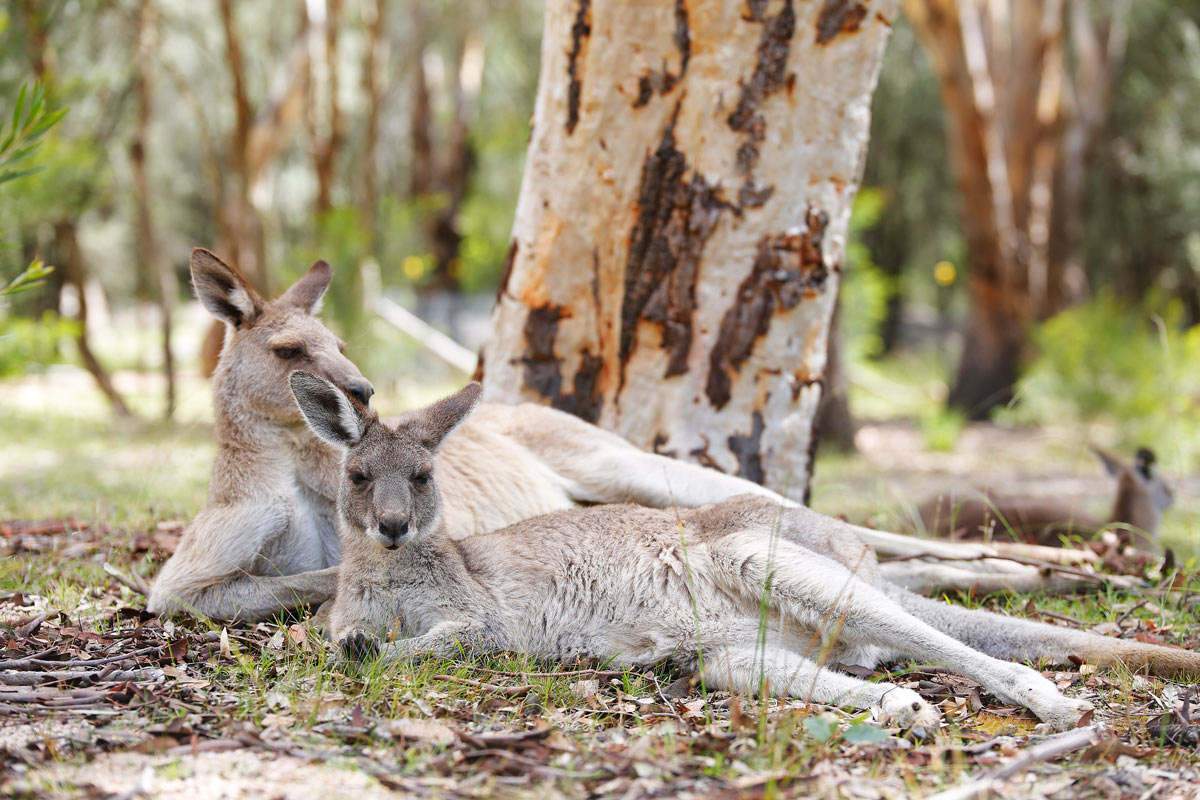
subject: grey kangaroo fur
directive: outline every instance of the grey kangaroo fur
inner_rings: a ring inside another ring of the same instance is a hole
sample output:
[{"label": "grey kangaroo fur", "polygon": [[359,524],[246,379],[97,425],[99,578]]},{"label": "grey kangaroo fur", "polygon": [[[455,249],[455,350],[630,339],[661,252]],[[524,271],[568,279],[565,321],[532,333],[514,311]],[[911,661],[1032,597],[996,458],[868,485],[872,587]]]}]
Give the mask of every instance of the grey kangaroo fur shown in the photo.
[{"label": "grey kangaroo fur", "polygon": [[1120,542],[1132,544],[1138,550],[1153,552],[1160,549],[1157,537],[1162,515],[1173,503],[1173,492],[1157,468],[1155,454],[1149,448],[1139,448],[1133,462],[1128,464],[1100,448],[1092,447],[1093,452],[1116,482],[1115,500],[1108,520],[1099,519],[1058,498],[1003,495],[985,491],[963,498],[940,496],[922,503],[917,511],[926,530],[936,535],[958,538],[979,538],[988,532],[999,541],[1014,536],[1029,543],[1047,546],[1061,546],[1066,536],[1091,538],[1107,527],[1113,527]]},{"label": "grey kangaroo fur", "polygon": [[[218,453],[213,466],[208,501],[185,532],[179,548],[158,575],[147,606],[154,613],[188,610],[224,620],[259,620],[305,603],[319,605],[334,598],[342,552],[334,522],[336,497],[341,480],[341,452],[317,439],[306,426],[287,382],[291,372],[302,368],[366,402],[372,389],[341,351],[342,344],[315,316],[332,273],[321,261],[277,300],[268,303],[231,267],[206,250],[195,250],[191,265],[195,292],[213,314],[227,323],[226,343],[213,384]],[[629,502],[660,508],[701,506],[748,493],[767,498],[775,507],[796,505],[759,485],[695,465],[641,451],[618,436],[559,411],[537,405],[483,404],[433,456],[447,536],[452,540],[509,526],[524,519],[584,504]],[[1058,642],[1049,644],[1043,627],[1004,618],[1006,635],[994,642],[970,638],[990,629],[975,612],[927,600],[887,585],[886,591],[912,613],[982,650],[1013,658],[1063,660],[1068,653],[1100,665],[1119,661],[1167,675],[1182,671],[1200,672],[1193,654],[1053,629]],[[814,526],[812,536],[828,536],[822,553],[838,547],[857,554],[859,537],[882,536],[930,549],[939,544],[860,529],[810,511],[797,511]]]},{"label": "grey kangaroo fur", "polygon": [[[207,250],[195,249],[190,266],[196,294],[211,313],[227,325],[226,341],[212,384],[219,451],[213,466],[207,503],[186,530],[178,550],[164,566],[153,587],[147,608],[156,613],[185,610],[224,620],[256,621],[305,603],[317,605],[333,598],[340,553],[333,520],[340,454],[315,438],[304,424],[286,381],[291,370],[304,369],[367,401],[372,390],[355,365],[341,354],[342,344],[315,316],[332,274],[328,265],[321,261],[275,302],[264,301],[235,269]],[[628,502],[657,507],[702,505],[750,492],[792,504],[760,485],[696,465],[641,451],[616,435],[566,413],[538,405],[484,404],[436,458],[446,500],[443,511],[452,538],[493,530],[539,514],[583,504]]]},{"label": "grey kangaroo fur", "polygon": [[[710,687],[787,695],[874,710],[904,727],[936,724],[939,712],[912,691],[886,683],[871,683],[819,666],[818,657],[828,651],[829,662],[870,667],[902,655],[938,663],[977,681],[1003,701],[1023,705],[1057,729],[1074,727],[1091,704],[1063,697],[1054,684],[1029,667],[999,660],[973,647],[1005,656],[1065,662],[1076,650],[1094,658],[1164,659],[1175,666],[1200,672],[1200,655],[1073,632],[920,599],[880,578],[872,551],[832,520],[805,508],[785,508],[772,498],[744,495],[716,505],[676,510],[617,505],[559,511],[459,541],[450,537],[443,517],[435,455],[477,405],[482,388],[474,382],[456,394],[389,425],[323,379],[299,371],[289,377],[298,405],[316,436],[345,452],[336,510],[344,557],[328,628],[349,655],[377,649],[386,660],[514,650],[554,659],[585,655],[618,664],[646,665],[668,660],[687,670],[699,669]],[[767,598],[766,644],[760,638],[760,609]],[[381,645],[376,640],[390,631],[404,637]]]}]

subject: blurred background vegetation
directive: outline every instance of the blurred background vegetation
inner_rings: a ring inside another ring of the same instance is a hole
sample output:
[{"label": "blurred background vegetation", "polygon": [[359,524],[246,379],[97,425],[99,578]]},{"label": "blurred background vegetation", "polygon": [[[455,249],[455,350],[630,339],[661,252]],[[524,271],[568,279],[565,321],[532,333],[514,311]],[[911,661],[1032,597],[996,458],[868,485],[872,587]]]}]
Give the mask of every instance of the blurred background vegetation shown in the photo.
[{"label": "blurred background vegetation", "polygon": [[[42,86],[47,112],[67,109],[29,162],[41,171],[0,184],[0,287],[39,259],[55,268],[35,290],[10,295],[0,308],[0,414],[12,443],[82,435],[110,416],[82,399],[104,396],[117,415],[139,420],[131,441],[177,442],[187,453],[208,406],[201,372],[210,322],[188,292],[187,258],[201,244],[234,261],[263,292],[276,293],[320,257],[336,267],[325,316],[378,388],[384,409],[426,396],[463,377],[367,311],[362,298],[386,294],[472,349],[487,335],[488,313],[506,254],[536,87],[542,19],[539,0],[314,0],[293,4],[223,0],[9,0],[0,7],[0,121],[7,123],[22,87]],[[875,100],[869,156],[855,210],[839,316],[840,366],[832,394],[846,402],[825,443],[852,447],[854,427],[873,420],[907,418],[927,451],[953,450],[972,418],[1006,429],[1032,425],[1055,431],[1079,470],[1086,442],[1158,448],[1168,469],[1184,475],[1200,464],[1200,0],[1060,1],[1049,24],[1042,3],[1013,0],[1013,30],[987,40],[1015,209],[1008,220],[980,219],[978,177],[957,160],[977,108],[947,106],[947,90],[956,86],[955,57],[927,14],[950,0],[906,0],[886,53]],[[986,250],[986,226],[1017,227],[1008,262]],[[16,515],[30,495],[17,492],[19,466],[8,467],[0,517]],[[1015,377],[971,391],[964,370],[981,364],[1001,375],[1009,358]],[[1036,23],[1039,48],[1019,48],[1021,13]],[[1005,341],[999,357],[977,340],[993,333]],[[72,424],[47,424],[47,408],[71,414]],[[173,425],[152,427],[150,420],[174,415]],[[980,305],[999,295],[1001,313]]]}]

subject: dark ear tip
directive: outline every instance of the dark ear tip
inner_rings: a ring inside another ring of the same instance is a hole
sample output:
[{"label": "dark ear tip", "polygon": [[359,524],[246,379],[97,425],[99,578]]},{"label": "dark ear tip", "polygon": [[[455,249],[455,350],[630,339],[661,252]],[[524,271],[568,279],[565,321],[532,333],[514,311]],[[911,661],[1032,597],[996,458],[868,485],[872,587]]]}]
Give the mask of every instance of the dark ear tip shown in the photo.
[{"label": "dark ear tip", "polygon": [[328,261],[319,258],[310,268],[310,272],[324,272],[332,274],[332,268]]},{"label": "dark ear tip", "polygon": [[202,247],[194,247],[191,252],[190,257],[190,264],[193,269],[198,265],[202,266],[211,263],[215,263],[222,266],[226,266],[224,261],[212,251]]}]

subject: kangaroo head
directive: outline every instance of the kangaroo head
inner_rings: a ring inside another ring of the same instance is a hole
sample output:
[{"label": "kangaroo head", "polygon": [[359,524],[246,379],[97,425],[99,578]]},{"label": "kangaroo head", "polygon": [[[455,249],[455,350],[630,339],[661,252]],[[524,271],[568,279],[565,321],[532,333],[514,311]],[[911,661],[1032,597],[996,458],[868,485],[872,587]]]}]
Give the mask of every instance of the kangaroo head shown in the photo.
[{"label": "kangaroo head", "polygon": [[1152,543],[1152,537],[1156,536],[1162,513],[1173,504],[1173,489],[1164,481],[1156,463],[1156,456],[1148,447],[1139,448],[1132,464],[1127,464],[1099,448],[1092,447],[1093,451],[1104,465],[1107,472],[1117,479],[1117,491],[1112,516],[1113,522],[1125,522],[1145,534],[1134,533],[1135,544],[1142,547]]},{"label": "kangaroo head", "polygon": [[281,425],[302,423],[286,379],[293,370],[302,369],[328,380],[366,405],[374,391],[354,363],[341,354],[345,345],[315,316],[333,274],[326,261],[317,261],[307,273],[275,301],[264,301],[237,270],[206,249],[196,248],[192,253],[190,265],[195,293],[207,309],[227,325],[226,339],[214,378],[219,403],[223,394],[235,396],[257,414]]},{"label": "kangaroo head", "polygon": [[427,407],[404,414],[393,428],[380,420],[375,413],[349,398],[329,381],[298,370],[290,376],[290,385],[299,409],[315,436],[345,453],[336,507],[345,530],[352,535],[364,535],[389,551],[433,535],[441,525],[441,502],[433,477],[434,455],[445,440],[477,406],[482,389],[479,383],[469,383],[464,389]]}]

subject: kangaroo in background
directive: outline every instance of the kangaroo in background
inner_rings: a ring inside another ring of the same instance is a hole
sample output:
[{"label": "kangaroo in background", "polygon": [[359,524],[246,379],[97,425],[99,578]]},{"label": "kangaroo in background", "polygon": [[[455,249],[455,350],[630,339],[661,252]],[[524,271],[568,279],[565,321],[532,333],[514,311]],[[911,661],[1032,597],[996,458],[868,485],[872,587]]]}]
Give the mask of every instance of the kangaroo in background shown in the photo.
[{"label": "kangaroo in background", "polygon": [[1114,523],[1121,523],[1113,528],[1120,541],[1141,550],[1152,552],[1159,549],[1157,537],[1162,513],[1173,504],[1173,492],[1156,467],[1156,455],[1146,447],[1138,449],[1134,462],[1127,464],[1097,447],[1091,450],[1117,482],[1115,500],[1109,519],[1105,521],[1080,510],[1065,500],[1057,498],[1028,497],[982,492],[965,498],[945,495],[927,500],[919,506],[918,513],[926,530],[938,536],[957,538],[980,538],[988,535],[1000,540],[1013,536],[1030,543],[1048,546],[1062,546],[1064,538],[1072,536],[1090,538]]},{"label": "kangaroo in background", "polygon": [[[554,659],[587,656],[624,665],[649,665],[667,660],[685,669],[699,669],[709,686],[747,692],[760,691],[876,710],[904,727],[937,723],[938,711],[912,691],[886,683],[871,683],[821,667],[817,657],[870,667],[902,655],[936,662],[975,680],[1005,702],[1023,705],[1057,729],[1073,727],[1092,704],[1066,698],[1040,672],[984,654],[1065,662],[1075,653],[1106,664],[1120,659],[1159,671],[1200,673],[1200,654],[1097,636],[950,606],[915,596],[880,579],[873,553],[840,523],[803,507],[784,508],[773,498],[747,495],[697,509],[656,509],[618,504],[560,511],[459,541],[450,536],[442,510],[436,454],[479,403],[478,383],[390,425],[321,378],[298,371],[289,378],[298,406],[316,436],[345,454],[336,510],[344,557],[328,626],[347,655],[376,651],[390,661],[427,653],[442,657],[514,650]],[[398,627],[404,638],[380,645],[375,637]]]}]

